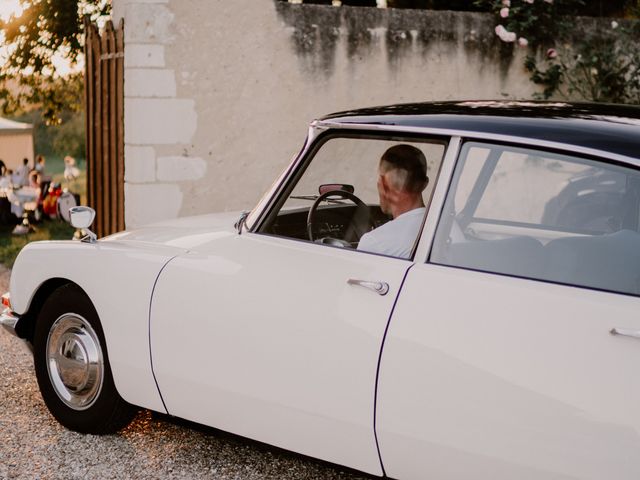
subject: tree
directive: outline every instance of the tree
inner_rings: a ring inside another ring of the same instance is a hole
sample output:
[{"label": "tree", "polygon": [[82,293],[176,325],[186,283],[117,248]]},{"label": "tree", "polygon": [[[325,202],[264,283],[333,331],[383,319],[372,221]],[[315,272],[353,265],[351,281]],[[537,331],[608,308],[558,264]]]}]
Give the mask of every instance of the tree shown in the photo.
[{"label": "tree", "polygon": [[8,52],[7,61],[0,66],[0,100],[3,114],[10,114],[35,105],[41,107],[46,121],[54,124],[61,122],[60,112],[64,110],[79,110],[82,105],[83,80],[78,68],[82,58],[84,29],[83,19],[86,15],[93,21],[100,21],[109,15],[111,7],[110,0],[20,0],[23,10],[21,15],[12,17],[6,21],[0,20],[0,31],[4,37],[3,42]]}]

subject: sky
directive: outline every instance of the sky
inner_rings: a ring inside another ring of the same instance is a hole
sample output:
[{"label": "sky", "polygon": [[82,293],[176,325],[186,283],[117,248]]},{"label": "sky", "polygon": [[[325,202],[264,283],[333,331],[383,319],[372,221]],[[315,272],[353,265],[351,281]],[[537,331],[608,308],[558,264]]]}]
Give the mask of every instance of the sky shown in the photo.
[{"label": "sky", "polygon": [[22,11],[20,5],[19,0],[0,0],[0,18],[7,20],[12,13],[18,13]]},{"label": "sky", "polygon": [[[19,0],[0,0],[0,18],[7,20],[13,14],[20,14],[22,11]],[[54,58],[53,62],[60,74],[63,75],[72,71],[67,61],[60,57]],[[2,34],[0,31],[0,64],[5,60],[6,50],[2,45],[4,39]],[[81,68],[82,66],[81,62],[76,68]]]},{"label": "sky", "polygon": [[[22,12],[22,8],[20,6],[19,0],[0,0],[0,19],[8,20],[11,15],[15,13],[18,14]],[[4,36],[0,30],[0,64],[4,63],[6,55],[6,48],[2,44],[4,41]]]}]

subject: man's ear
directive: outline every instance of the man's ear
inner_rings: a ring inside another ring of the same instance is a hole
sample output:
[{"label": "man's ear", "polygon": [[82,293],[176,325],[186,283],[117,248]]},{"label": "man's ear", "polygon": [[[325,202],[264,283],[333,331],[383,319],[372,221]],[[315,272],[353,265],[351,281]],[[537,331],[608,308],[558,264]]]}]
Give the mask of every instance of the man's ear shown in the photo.
[{"label": "man's ear", "polygon": [[386,193],[389,192],[390,187],[387,178],[386,173],[380,175],[380,182],[382,190]]},{"label": "man's ear", "polygon": [[387,177],[387,173],[380,175],[380,184],[382,187],[382,191],[386,194],[388,194],[393,189]]}]

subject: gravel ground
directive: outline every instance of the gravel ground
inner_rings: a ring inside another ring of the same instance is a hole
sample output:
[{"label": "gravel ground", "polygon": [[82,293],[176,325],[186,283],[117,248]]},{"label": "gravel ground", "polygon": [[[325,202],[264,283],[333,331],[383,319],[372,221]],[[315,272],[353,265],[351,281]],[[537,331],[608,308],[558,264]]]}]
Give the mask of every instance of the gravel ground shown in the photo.
[{"label": "gravel ground", "polygon": [[[131,425],[117,435],[103,436],[82,435],[66,430],[55,421],[42,401],[34,374],[31,354],[0,327],[0,479],[156,479],[348,479],[352,480],[365,478],[356,473],[221,433],[216,430],[179,425],[162,416],[145,411],[141,412]],[[9,271],[0,265],[0,293],[7,291]]]}]

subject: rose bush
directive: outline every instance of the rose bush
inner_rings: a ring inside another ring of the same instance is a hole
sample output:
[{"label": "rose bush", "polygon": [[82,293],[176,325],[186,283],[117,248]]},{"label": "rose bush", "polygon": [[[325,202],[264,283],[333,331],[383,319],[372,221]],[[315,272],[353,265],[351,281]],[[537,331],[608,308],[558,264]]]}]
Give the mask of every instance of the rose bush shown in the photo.
[{"label": "rose bush", "polygon": [[[519,46],[529,50],[524,66],[531,74],[531,80],[543,88],[539,96],[545,98],[557,95],[567,98],[606,102],[627,103],[640,103],[640,45],[637,39],[640,38],[640,25],[639,21],[622,23],[612,20],[610,28],[597,30],[580,37],[571,35],[577,9],[586,8],[584,0],[478,0],[474,3],[480,7],[489,8],[495,13],[497,24],[495,31],[501,41],[507,43],[517,42]],[[638,14],[632,6],[626,12]],[[635,8],[640,11],[640,0]]]}]

